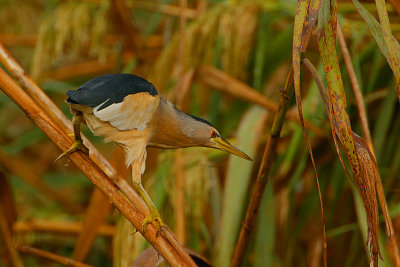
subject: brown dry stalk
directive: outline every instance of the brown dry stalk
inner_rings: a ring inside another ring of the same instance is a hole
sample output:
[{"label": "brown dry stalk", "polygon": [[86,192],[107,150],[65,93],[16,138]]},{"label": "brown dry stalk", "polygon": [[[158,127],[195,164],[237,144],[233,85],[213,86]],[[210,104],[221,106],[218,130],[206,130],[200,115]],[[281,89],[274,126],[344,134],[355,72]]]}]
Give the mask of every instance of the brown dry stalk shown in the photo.
[{"label": "brown dry stalk", "polygon": [[395,266],[398,267],[400,266],[400,255],[397,242],[396,235],[396,234],[393,228],[392,218],[390,216],[385,195],[383,188],[382,181],[380,175],[378,175],[376,181],[376,189],[378,196],[379,202],[381,206],[382,212],[384,216],[385,225],[386,233],[389,239],[392,252],[391,254],[394,260]]},{"label": "brown dry stalk", "polygon": [[363,133],[369,148],[372,153],[374,150],[371,135],[368,124],[368,118],[366,112],[362,94],[353,65],[351,59],[349,51],[347,47],[343,33],[338,22],[337,29],[337,35],[341,49],[343,57],[349,76],[353,91],[356,100],[356,104],[358,109],[358,113]]},{"label": "brown dry stalk", "polygon": [[117,58],[112,56],[108,56],[103,63],[98,60],[90,60],[59,67],[48,71],[44,71],[38,79],[49,78],[56,80],[65,80],[78,77],[83,77],[100,73],[106,73],[114,70],[117,65]]},{"label": "brown dry stalk", "polygon": [[[225,73],[211,66],[201,66],[197,68],[196,76],[197,80],[202,83],[215,89],[221,92],[232,96],[240,99],[246,101],[259,105],[273,112],[277,112],[278,108],[278,105],[259,92],[240,81]],[[315,125],[311,122],[306,120],[305,123],[308,129],[309,129],[317,135],[321,137],[328,137],[327,133],[322,129]],[[300,120],[297,113],[286,113],[286,118],[290,120],[300,124]]]},{"label": "brown dry stalk", "polygon": [[45,196],[50,199],[59,203],[62,204],[65,209],[72,212],[81,212],[82,208],[78,205],[71,202],[70,197],[50,187],[42,180],[40,176],[36,171],[34,167],[28,163],[24,163],[24,161],[17,157],[10,156],[5,154],[0,150],[0,165],[2,166],[10,172],[16,175],[21,179],[27,183],[35,188]]},{"label": "brown dry stalk", "polygon": [[[181,149],[177,149],[175,156],[176,182],[176,204],[177,226],[177,236],[181,242],[185,243],[186,239],[186,213],[185,184],[184,159],[183,151]],[[194,71],[195,70],[191,69],[185,73],[180,80],[180,81],[175,90],[176,94],[175,98],[177,107],[179,107],[182,111],[187,112],[189,105],[189,95],[194,76]]]},{"label": "brown dry stalk", "polygon": [[2,238],[4,246],[7,252],[13,267],[23,267],[24,265],[20,257],[18,252],[15,248],[13,244],[13,239],[12,232],[9,226],[9,224],[2,206],[0,204],[0,241]]},{"label": "brown dry stalk", "polygon": [[[182,150],[178,149],[175,155],[176,181],[176,200],[177,232],[177,236],[180,241],[184,243],[186,242],[186,214],[185,210],[186,206],[185,191],[185,185],[184,156]],[[185,98],[186,89],[191,87],[191,80],[189,83],[185,83],[186,79],[184,78],[188,75],[183,75],[183,63],[185,35],[186,17],[185,19],[184,13],[187,3],[185,0],[179,0],[179,42],[178,65],[178,77],[182,77],[183,86],[178,86],[177,94],[180,98],[179,99],[184,101],[177,102],[177,106],[182,109],[181,103],[187,100],[186,96]]]},{"label": "brown dry stalk", "polygon": [[[176,16],[180,16],[180,8],[176,6],[158,3],[159,2],[155,3],[148,1],[142,1],[134,0],[136,1],[132,1],[132,5],[128,8],[140,9],[152,12],[158,12],[167,15]],[[198,11],[194,9],[190,8],[185,8],[184,11],[184,16],[187,18],[195,18],[197,17]],[[84,2],[90,2],[99,3],[102,1],[100,0],[80,0]],[[70,1],[77,1],[75,0],[67,0]]]},{"label": "brown dry stalk", "polygon": [[69,131],[72,132],[72,125],[67,118],[61,111],[57,112],[58,108],[44,93],[33,81],[30,77],[26,75],[24,70],[17,62],[9,53],[5,47],[0,43],[0,61],[8,71],[14,75],[18,80],[22,86],[26,89],[33,99],[39,103],[42,107],[54,120],[63,124],[64,125],[69,125]]},{"label": "brown dry stalk", "polygon": [[[33,220],[29,221],[23,221],[15,222],[13,226],[13,231],[17,233],[22,233],[41,232],[58,234],[63,235],[78,235],[83,229],[83,224],[79,222],[60,221],[44,220]],[[98,236],[99,235],[109,237],[113,237],[115,233],[115,225],[106,225],[104,224],[99,226],[96,230]]]},{"label": "brown dry stalk", "polygon": [[[353,92],[355,96],[357,107],[359,111],[359,115],[360,121],[364,135],[370,151],[375,157],[375,154],[371,136],[368,124],[368,118],[366,113],[364,101],[351,59],[349,51],[347,47],[343,33],[338,22],[337,29],[337,35],[342,52],[343,58],[347,68],[349,76],[352,86]],[[390,241],[393,256],[396,266],[400,266],[400,258],[397,241],[394,237],[395,235],[392,224],[392,220],[390,216],[384,192],[380,175],[376,175],[376,184],[378,197],[384,216],[385,223],[386,227],[386,231]],[[400,4],[396,1],[392,1],[397,3],[397,7],[400,7]]]},{"label": "brown dry stalk", "polygon": [[317,170],[310,141],[306,129],[304,121],[302,103],[300,81],[301,71],[301,54],[305,52],[313,29],[321,7],[322,1],[320,0],[299,0],[297,3],[295,20],[294,21],[293,40],[292,59],[294,87],[297,108],[301,126],[307,147],[314,171],[318,192],[320,205],[322,226],[322,242],[323,262],[325,267],[327,266],[327,248],[324,212],[322,198]]},{"label": "brown dry stalk", "polygon": [[85,213],[85,218],[83,224],[82,230],[78,236],[74,249],[73,255],[73,259],[79,261],[84,261],[94,242],[97,232],[98,227],[101,225],[105,218],[109,213],[111,208],[111,204],[97,188],[94,188],[87,211]]},{"label": "brown dry stalk", "polygon": [[[172,266],[195,266],[194,262],[179,243],[174,241],[170,242],[165,236],[170,234],[168,229],[164,228],[160,235],[152,224],[148,227],[146,232],[142,232],[142,225],[145,215],[127,201],[121,193],[118,188],[100,168],[84,153],[79,151],[72,154],[69,157],[74,164],[89,178],[94,185],[100,189],[103,193],[142,234],[163,256]],[[63,151],[69,148],[72,144],[71,140],[66,132],[59,128],[56,124],[16,83],[1,69],[0,72],[0,88],[25,112],[29,119],[45,133],[49,138],[55,144]]]},{"label": "brown dry stalk", "polygon": [[83,263],[63,256],[45,251],[29,246],[19,244],[15,244],[15,247],[20,251],[24,253],[33,255],[44,258],[51,261],[67,266],[78,267],[94,267],[94,266]]},{"label": "brown dry stalk", "polygon": [[[3,45],[8,46],[36,46],[37,42],[38,36],[37,34],[8,34],[0,33],[0,41]],[[164,44],[164,37],[160,34],[154,34],[146,37],[143,41],[143,48],[147,49],[162,48]],[[105,35],[104,39],[104,43],[109,46],[113,46],[119,42],[120,38],[117,34],[110,33]]]},{"label": "brown dry stalk", "polygon": [[[39,87],[36,83],[26,75],[23,69],[0,43],[0,60],[3,64],[19,81],[34,99],[55,121],[61,127],[61,131],[65,134],[66,132],[71,133],[72,131],[72,125],[71,123],[62,112],[52,101]],[[149,212],[147,207],[142,199],[123,178],[120,177],[112,166],[87,138],[81,134],[85,145],[90,151],[92,160],[96,165],[99,168],[109,177],[110,177],[128,199],[140,212],[146,216]],[[174,249],[188,261],[193,262],[187,254],[182,246],[173,234],[169,228],[165,227],[162,230],[163,235],[167,237],[168,241]]]},{"label": "brown dry stalk", "polygon": [[[85,213],[85,218],[83,222],[82,230],[79,234],[77,241],[74,248],[73,259],[80,261],[84,261],[88,253],[94,242],[99,228],[109,213],[111,208],[111,204],[98,189],[94,188],[90,201],[89,205]],[[129,169],[124,166],[118,167],[118,163],[122,161],[123,163],[123,154],[121,150],[117,148],[114,151],[111,156],[113,166],[117,166],[116,168],[118,171],[118,175],[123,177],[127,177]]]},{"label": "brown dry stalk", "polygon": [[0,33],[0,41],[6,45],[13,46],[23,45],[24,46],[35,46],[37,42],[37,35],[35,34],[6,34],[2,33],[1,35]]},{"label": "brown dry stalk", "polygon": [[4,214],[5,217],[9,228],[12,228],[13,223],[15,222],[17,218],[17,214],[15,204],[14,202],[12,189],[8,180],[5,174],[0,169],[0,208]]},{"label": "brown dry stalk", "polygon": [[146,10],[153,12],[159,12],[168,15],[177,16],[181,16],[181,13],[186,18],[196,18],[198,14],[197,10],[190,8],[184,7],[183,12],[181,10],[181,8],[176,6],[157,3],[153,3],[149,1],[134,1],[133,6],[135,8]]},{"label": "brown dry stalk", "polygon": [[287,76],[284,89],[282,93],[278,109],[275,115],[274,120],[263,156],[249,204],[244,221],[241,228],[238,241],[233,254],[231,263],[231,267],[238,267],[242,265],[243,259],[250,240],[251,234],[254,228],[257,218],[263,194],[268,181],[270,171],[276,151],[281,130],[285,119],[285,115],[290,103],[290,98],[293,93],[293,70],[291,67]]},{"label": "brown dry stalk", "polygon": [[175,153],[175,157],[176,179],[176,194],[175,198],[176,204],[175,203],[176,211],[176,233],[178,238],[182,243],[186,243],[186,215],[185,208],[186,210],[185,187],[185,179],[183,151],[179,148]]},{"label": "brown dry stalk", "polygon": [[138,28],[132,22],[131,14],[131,10],[127,7],[125,1],[121,0],[111,0],[111,9],[113,13],[117,31],[121,31],[124,37],[125,42],[127,51],[132,51],[136,55],[140,54],[139,50],[142,44],[141,36],[135,33],[139,32]]},{"label": "brown dry stalk", "polygon": [[393,7],[397,13],[399,16],[400,14],[400,4],[399,0],[389,0],[390,3]]}]

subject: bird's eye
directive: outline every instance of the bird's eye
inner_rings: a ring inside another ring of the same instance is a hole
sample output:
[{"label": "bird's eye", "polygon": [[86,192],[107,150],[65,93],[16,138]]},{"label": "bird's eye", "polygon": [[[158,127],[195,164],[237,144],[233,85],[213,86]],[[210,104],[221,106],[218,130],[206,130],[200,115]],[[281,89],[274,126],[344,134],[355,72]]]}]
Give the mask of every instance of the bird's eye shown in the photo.
[{"label": "bird's eye", "polygon": [[216,138],[217,137],[217,133],[214,131],[212,131],[211,138]]}]

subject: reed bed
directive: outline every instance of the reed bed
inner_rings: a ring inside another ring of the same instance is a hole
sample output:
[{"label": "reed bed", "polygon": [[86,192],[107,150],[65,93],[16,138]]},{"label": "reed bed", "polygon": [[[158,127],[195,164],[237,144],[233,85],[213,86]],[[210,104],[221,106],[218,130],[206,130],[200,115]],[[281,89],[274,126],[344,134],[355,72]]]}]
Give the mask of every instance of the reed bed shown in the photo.
[{"label": "reed bed", "polygon": [[[396,1],[333,1],[306,0],[206,1],[96,0],[36,1],[5,0],[0,2],[0,89],[6,94],[0,93],[0,266],[146,266],[143,259],[149,256],[157,262],[155,248],[171,266],[196,266],[189,256],[202,260],[204,266],[400,266],[398,246],[400,227],[399,181],[400,175],[400,85],[399,6]],[[70,143],[71,123],[65,93],[91,78],[110,72],[134,73],[150,80],[160,92],[186,112],[208,119],[230,141],[253,158],[251,162],[217,151],[201,148],[189,148],[175,151],[148,149],[147,171],[142,180],[168,227],[158,234],[153,226],[145,233],[135,231],[148,211],[129,184],[129,173],[123,162],[123,152],[113,144],[105,144],[83,126],[84,139],[91,152],[91,158],[79,152],[59,162],[53,161]]]}]

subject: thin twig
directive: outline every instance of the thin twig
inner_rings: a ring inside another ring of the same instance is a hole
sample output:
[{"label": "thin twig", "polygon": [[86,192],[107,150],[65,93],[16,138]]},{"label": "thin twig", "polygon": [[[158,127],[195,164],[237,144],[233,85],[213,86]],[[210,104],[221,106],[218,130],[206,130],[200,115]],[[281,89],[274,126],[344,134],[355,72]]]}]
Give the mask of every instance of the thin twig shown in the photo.
[{"label": "thin twig", "polygon": [[[180,243],[172,242],[165,238],[166,227],[162,229],[162,234],[158,234],[157,230],[153,225],[149,225],[146,232],[142,232],[142,223],[146,216],[127,201],[120,192],[118,188],[100,168],[91,160],[87,154],[79,151],[71,154],[69,157],[74,164],[87,176],[92,183],[100,189],[103,193],[122,213],[163,256],[172,266],[195,266],[195,263],[179,244]],[[72,145],[72,141],[68,134],[60,129],[57,125],[16,83],[0,68],[0,88],[25,112],[29,119],[45,133],[49,138],[55,144],[63,151],[67,149]]]},{"label": "thin twig", "polygon": [[[157,3],[153,3],[149,1],[135,1],[133,2],[134,8],[136,8],[146,10],[153,12],[159,12],[167,15],[176,16],[181,16],[182,10],[181,12],[181,8],[176,6]],[[186,18],[196,18],[198,13],[197,14],[197,10],[190,8],[185,7],[183,10],[183,16]]]},{"label": "thin twig", "polygon": [[78,267],[94,267],[94,266],[83,263],[63,256],[45,251],[29,246],[19,244],[15,244],[15,247],[20,251],[24,253],[33,255],[44,258],[51,261],[67,266]]},{"label": "thin twig", "polygon": [[6,45],[13,46],[23,45],[24,46],[35,46],[37,42],[37,35],[35,34],[6,34],[2,33],[1,35],[0,33],[0,41]]},{"label": "thin twig", "polygon": [[368,124],[368,118],[366,112],[362,94],[353,65],[351,59],[350,54],[345,41],[345,40],[340,26],[338,22],[337,29],[337,35],[341,49],[343,57],[349,76],[353,91],[356,100],[356,104],[358,109],[358,113],[364,136],[370,150],[375,155],[370,131]]},{"label": "thin twig", "polygon": [[290,68],[286,81],[284,89],[282,93],[278,109],[275,115],[274,120],[263,156],[249,204],[244,221],[241,228],[238,241],[234,251],[231,263],[231,267],[238,267],[242,265],[243,259],[250,240],[251,234],[254,228],[258,215],[263,194],[269,178],[269,174],[276,151],[281,130],[285,119],[285,115],[290,103],[290,98],[293,93],[293,69]]},{"label": "thin twig", "polygon": [[[41,232],[57,234],[62,235],[78,235],[82,231],[83,227],[82,223],[78,222],[63,221],[43,220],[32,220],[30,221],[19,221],[14,223],[13,227],[13,231],[19,234],[22,233]],[[109,237],[113,237],[115,233],[115,225],[110,225],[102,224],[97,229],[97,235]]]},{"label": "thin twig", "polygon": [[9,226],[9,224],[4,211],[2,205],[0,205],[0,237],[3,241],[4,246],[7,252],[12,264],[12,266],[17,267],[23,267],[24,265],[17,250],[15,248],[13,244],[13,241],[12,232]]},{"label": "thin twig", "polygon": [[[3,45],[8,46],[31,46],[33,47],[37,45],[38,34],[8,34],[0,33],[0,41]],[[141,49],[152,49],[156,48],[158,49],[162,48],[165,41],[163,35],[159,34],[152,34],[144,37],[143,42]],[[120,42],[120,38],[118,34],[111,33],[109,34],[105,34],[103,40],[104,44],[111,47],[115,45]],[[146,56],[140,55],[144,59],[146,59]],[[149,60],[153,59],[147,58]],[[135,33],[136,35],[139,33]]]}]

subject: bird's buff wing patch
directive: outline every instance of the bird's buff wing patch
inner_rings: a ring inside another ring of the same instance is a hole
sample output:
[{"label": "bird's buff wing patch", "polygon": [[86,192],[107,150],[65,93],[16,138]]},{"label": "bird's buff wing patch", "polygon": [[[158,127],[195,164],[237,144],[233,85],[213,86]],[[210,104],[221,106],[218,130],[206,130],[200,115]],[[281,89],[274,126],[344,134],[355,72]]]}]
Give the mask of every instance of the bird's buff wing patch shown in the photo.
[{"label": "bird's buff wing patch", "polygon": [[99,119],[103,121],[108,122],[113,126],[120,130],[132,130],[136,129],[140,131],[144,130],[149,122],[150,122],[154,113],[159,105],[159,95],[153,96],[146,92],[141,92],[143,93],[138,93],[129,95],[124,98],[123,102],[113,104],[101,110],[98,110],[102,103],[93,109],[93,114]]}]

